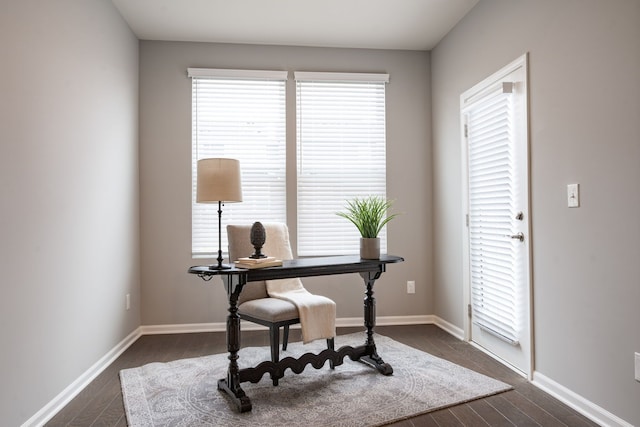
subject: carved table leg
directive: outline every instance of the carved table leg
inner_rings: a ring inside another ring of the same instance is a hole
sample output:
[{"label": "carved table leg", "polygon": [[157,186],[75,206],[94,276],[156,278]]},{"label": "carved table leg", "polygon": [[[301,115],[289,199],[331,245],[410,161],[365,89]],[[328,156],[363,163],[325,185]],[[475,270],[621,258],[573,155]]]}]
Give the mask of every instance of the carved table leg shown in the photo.
[{"label": "carved table leg", "polygon": [[364,300],[364,324],[367,330],[366,346],[368,355],[360,357],[360,360],[372,366],[385,375],[392,375],[393,369],[389,364],[384,362],[377,352],[373,335],[373,330],[375,326],[376,314],[375,299],[373,296],[373,286],[375,282],[381,275],[382,271],[375,272],[361,272],[360,274],[366,282],[366,297]]},{"label": "carved table leg", "polygon": [[227,393],[231,398],[241,412],[251,411],[252,407],[250,400],[242,389],[240,385],[239,367],[237,361],[239,357],[238,353],[240,349],[240,318],[237,305],[238,297],[243,287],[246,283],[246,277],[241,275],[235,276],[229,275],[222,278],[227,291],[229,304],[229,314],[227,318],[227,345],[229,353],[229,365],[227,377],[218,381],[218,389]]}]

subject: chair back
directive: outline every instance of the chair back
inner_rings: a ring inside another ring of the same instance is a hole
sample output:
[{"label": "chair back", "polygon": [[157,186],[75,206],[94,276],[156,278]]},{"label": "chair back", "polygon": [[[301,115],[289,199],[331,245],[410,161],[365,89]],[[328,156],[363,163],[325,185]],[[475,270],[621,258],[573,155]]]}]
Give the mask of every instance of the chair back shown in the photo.
[{"label": "chair back", "polygon": [[[293,259],[292,252],[290,245],[288,227],[283,223],[264,223],[266,237],[265,242],[261,252],[267,256],[272,256],[284,260]],[[233,262],[242,257],[248,257],[254,253],[254,248],[250,240],[251,229],[252,225],[237,225],[229,224],[227,227],[229,261]],[[265,281],[259,282],[250,282],[245,285],[239,299],[239,304],[251,300],[268,297]]]}]

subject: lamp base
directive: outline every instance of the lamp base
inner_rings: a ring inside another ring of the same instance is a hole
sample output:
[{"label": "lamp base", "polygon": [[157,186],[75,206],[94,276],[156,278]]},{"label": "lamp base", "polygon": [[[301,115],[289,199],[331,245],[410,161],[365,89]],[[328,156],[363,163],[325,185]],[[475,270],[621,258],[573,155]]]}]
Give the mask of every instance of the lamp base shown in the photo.
[{"label": "lamp base", "polygon": [[218,247],[219,245],[217,260],[217,265],[210,265],[209,268],[211,270],[222,270],[231,269],[231,265],[223,264],[223,259],[221,245],[221,227],[222,207],[222,203],[220,200],[218,203]]},{"label": "lamp base", "polygon": [[209,266],[209,270],[222,270],[231,269],[232,267],[232,266],[225,264],[214,264],[216,265],[211,265]]}]

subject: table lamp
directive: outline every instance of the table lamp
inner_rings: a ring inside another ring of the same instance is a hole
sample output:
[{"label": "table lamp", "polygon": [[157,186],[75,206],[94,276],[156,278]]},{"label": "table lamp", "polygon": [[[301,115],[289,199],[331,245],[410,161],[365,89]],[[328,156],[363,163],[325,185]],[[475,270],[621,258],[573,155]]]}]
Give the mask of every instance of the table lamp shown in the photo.
[{"label": "table lamp", "polygon": [[211,265],[210,270],[219,270],[231,268],[229,265],[222,264],[221,231],[222,203],[242,202],[242,195],[240,165],[238,160],[225,158],[205,158],[197,161],[197,188],[196,203],[218,203],[218,250],[217,265]]}]

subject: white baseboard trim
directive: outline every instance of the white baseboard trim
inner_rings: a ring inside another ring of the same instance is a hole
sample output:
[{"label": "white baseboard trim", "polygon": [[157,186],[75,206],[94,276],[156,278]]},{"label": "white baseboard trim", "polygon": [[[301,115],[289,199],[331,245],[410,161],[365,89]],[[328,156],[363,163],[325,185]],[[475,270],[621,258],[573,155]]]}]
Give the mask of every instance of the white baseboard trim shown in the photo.
[{"label": "white baseboard trim", "polygon": [[[212,323],[165,325],[149,325],[141,326],[131,333],[44,407],[23,424],[22,427],[38,427],[43,425],[65,406],[142,335],[186,333],[207,332],[222,332],[226,330],[226,322]],[[633,427],[632,425],[538,372],[534,372],[532,384],[566,404],[602,426],[621,427]],[[464,339],[464,334],[462,329],[435,315],[418,315],[414,316],[378,316],[376,320],[376,326],[434,324],[460,340]],[[359,317],[336,319],[336,327],[356,327],[363,326],[363,319]],[[244,331],[267,329],[262,326],[247,322],[243,322],[241,327]],[[299,327],[299,324],[291,327]]]},{"label": "white baseboard trim", "polygon": [[432,323],[460,340],[464,340],[464,330],[453,324],[437,316],[431,316],[434,320]]},{"label": "white baseboard trim", "polygon": [[64,407],[101,373],[141,336],[140,328],[137,328],[100,359],[72,383],[22,425],[22,427],[42,426],[48,421]]},{"label": "white baseboard trim", "polygon": [[[183,324],[172,324],[150,325],[146,325],[140,326],[141,334],[144,335],[170,334],[187,333],[212,332],[220,332],[226,330],[226,323],[218,322],[220,323],[205,323]],[[243,330],[251,330],[247,328],[242,327]]]},{"label": "white baseboard trim", "polygon": [[[181,324],[157,325],[148,325],[140,327],[141,335],[168,334],[208,332],[222,332],[226,331],[226,322],[217,322],[215,323]],[[378,316],[376,319],[376,326],[410,325],[425,324],[434,324],[437,317],[430,315],[416,315],[414,316]],[[353,317],[351,318],[336,318],[336,327],[354,327],[363,326],[363,317]],[[249,322],[241,321],[241,330],[245,331],[266,330],[266,327]],[[299,329],[301,325],[297,324],[290,327],[293,329]]]},{"label": "white baseboard trim", "polygon": [[553,380],[541,373],[534,371],[532,384],[569,406],[591,420],[604,427],[633,427],[633,425],[625,421],[613,414]]}]

